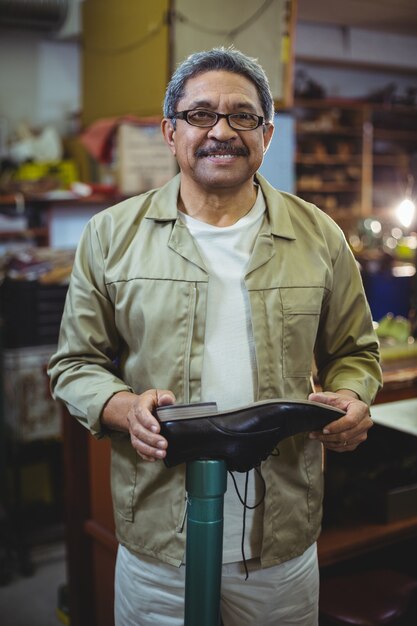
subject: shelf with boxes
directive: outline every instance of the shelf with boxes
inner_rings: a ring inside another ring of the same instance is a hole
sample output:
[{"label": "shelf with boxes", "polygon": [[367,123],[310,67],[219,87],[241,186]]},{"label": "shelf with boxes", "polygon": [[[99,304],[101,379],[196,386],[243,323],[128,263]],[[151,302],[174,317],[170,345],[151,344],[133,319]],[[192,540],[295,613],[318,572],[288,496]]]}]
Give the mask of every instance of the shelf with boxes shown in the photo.
[{"label": "shelf with boxes", "polygon": [[372,109],[372,148],[373,184],[372,205],[375,211],[387,212],[404,197],[407,187],[409,177],[417,178],[417,108],[398,107],[376,107]]},{"label": "shelf with boxes", "polygon": [[39,197],[33,197],[20,193],[12,194],[0,195],[0,244],[12,241],[24,241],[29,242],[36,246],[43,246],[48,244],[48,227],[46,222],[43,218],[43,214],[38,210],[38,206],[43,203]]},{"label": "shelf with boxes", "polygon": [[387,211],[392,211],[404,195],[409,176],[417,177],[417,111],[416,107],[392,106],[345,100],[297,100],[293,112],[296,122],[296,194],[316,204],[343,225],[358,219],[381,213],[382,218]]},{"label": "shelf with boxes", "polygon": [[362,108],[342,105],[338,106],[322,101],[310,101],[306,102],[296,102],[294,109],[297,141],[296,166],[297,194],[320,207],[336,219],[345,216],[357,216],[361,213],[363,178],[363,125],[364,121]]},{"label": "shelf with boxes", "polygon": [[5,420],[12,438],[24,442],[61,437],[60,407],[51,398],[46,370],[49,357],[55,351],[67,288],[66,284],[45,284],[37,280],[13,280],[6,277],[0,288],[1,305],[0,310],[3,332],[1,356],[4,382],[3,394],[4,398]]},{"label": "shelf with boxes", "polygon": [[60,405],[51,398],[47,368],[49,358],[56,349],[59,329],[67,288],[64,281],[52,282],[53,277],[62,276],[61,268],[68,267],[72,259],[71,251],[57,252],[44,248],[25,248],[8,253],[3,262],[0,290],[0,350],[2,413],[0,420],[3,469],[7,485],[0,497],[0,506],[4,506],[6,523],[13,531],[11,537],[7,536],[10,551],[18,554],[20,570],[32,574],[31,547],[35,541],[62,539],[64,514],[63,503],[62,436],[62,418]]}]

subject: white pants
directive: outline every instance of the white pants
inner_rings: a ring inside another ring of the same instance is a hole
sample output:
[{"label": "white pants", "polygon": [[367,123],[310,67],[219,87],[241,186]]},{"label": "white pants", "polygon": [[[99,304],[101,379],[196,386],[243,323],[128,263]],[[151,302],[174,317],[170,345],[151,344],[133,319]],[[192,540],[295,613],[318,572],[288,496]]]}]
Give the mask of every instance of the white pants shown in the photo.
[{"label": "white pants", "polygon": [[[316,544],[313,544],[303,555],[277,566],[261,569],[257,558],[248,562],[249,578],[245,582],[245,572],[241,563],[224,564],[222,570],[221,613],[224,626],[318,626],[318,609],[319,577]],[[184,601],[185,569],[184,565],[178,568],[160,562],[148,557],[138,557],[123,547],[119,546],[116,565],[115,588],[115,626],[184,626]]]}]

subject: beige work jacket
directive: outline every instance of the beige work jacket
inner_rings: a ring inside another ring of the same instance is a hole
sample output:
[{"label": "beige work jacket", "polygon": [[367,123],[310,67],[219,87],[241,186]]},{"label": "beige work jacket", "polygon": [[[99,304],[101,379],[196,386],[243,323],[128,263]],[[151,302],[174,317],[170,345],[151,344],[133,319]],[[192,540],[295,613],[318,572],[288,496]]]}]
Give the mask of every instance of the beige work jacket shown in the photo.
[{"label": "beige work jacket", "polygon": [[[179,175],[161,189],[132,198],[95,215],[86,228],[78,248],[66,304],[58,349],[49,366],[53,393],[98,438],[104,434],[99,417],[105,404],[114,393],[128,390],[139,393],[154,387],[173,390],[178,402],[199,402],[205,325],[207,289],[209,277],[191,235],[177,215]],[[314,357],[322,387],[327,390],[352,389],[369,405],[381,384],[377,342],[356,263],[338,226],[316,207],[286,193],[277,192],[261,176],[257,176],[268,208],[252,254],[245,279],[250,301],[257,368],[257,399],[282,398],[305,399],[311,390],[311,370]],[[124,434],[108,433],[112,443],[111,476],[116,530],[119,541],[134,551],[179,566],[185,552],[185,486],[183,466],[167,469],[162,462],[150,463],[141,460]],[[299,555],[317,539],[320,529],[323,485],[321,444],[301,434],[279,444],[280,455],[267,458],[261,469],[267,485],[261,561],[264,567],[276,564]]]}]

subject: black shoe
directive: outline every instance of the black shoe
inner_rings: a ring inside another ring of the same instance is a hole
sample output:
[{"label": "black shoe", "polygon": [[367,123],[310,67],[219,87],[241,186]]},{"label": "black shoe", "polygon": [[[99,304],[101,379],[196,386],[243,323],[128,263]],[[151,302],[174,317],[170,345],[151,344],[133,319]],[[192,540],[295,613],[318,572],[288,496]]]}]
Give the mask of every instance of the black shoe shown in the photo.
[{"label": "black shoe", "polygon": [[217,412],[215,403],[199,403],[188,405],[171,405],[157,408],[156,412],[161,426],[161,433],[168,441],[167,453],[164,462],[167,467],[172,467],[181,463],[194,460],[217,459],[225,460],[229,470],[234,471],[245,472],[257,466],[271,454],[279,442],[288,437],[303,432],[321,430],[328,424],[344,415],[344,412],[328,405],[309,401],[277,400],[260,401],[250,405],[231,410]]}]

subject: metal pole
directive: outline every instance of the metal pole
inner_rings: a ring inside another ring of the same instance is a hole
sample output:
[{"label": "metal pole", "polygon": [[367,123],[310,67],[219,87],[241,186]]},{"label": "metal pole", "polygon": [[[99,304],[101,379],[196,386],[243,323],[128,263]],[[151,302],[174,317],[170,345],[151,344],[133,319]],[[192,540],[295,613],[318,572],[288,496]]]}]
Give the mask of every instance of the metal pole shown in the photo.
[{"label": "metal pole", "polygon": [[223,541],[223,512],[224,496],[227,485],[227,475],[226,462],[219,460],[199,460],[187,463],[186,480],[186,486],[188,497],[185,598],[185,615],[184,626],[220,626],[220,597]]}]

